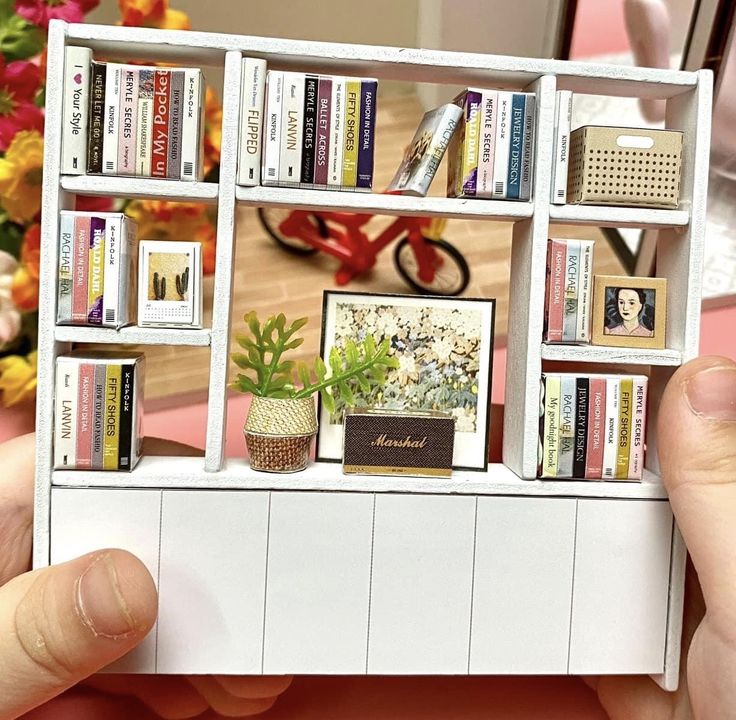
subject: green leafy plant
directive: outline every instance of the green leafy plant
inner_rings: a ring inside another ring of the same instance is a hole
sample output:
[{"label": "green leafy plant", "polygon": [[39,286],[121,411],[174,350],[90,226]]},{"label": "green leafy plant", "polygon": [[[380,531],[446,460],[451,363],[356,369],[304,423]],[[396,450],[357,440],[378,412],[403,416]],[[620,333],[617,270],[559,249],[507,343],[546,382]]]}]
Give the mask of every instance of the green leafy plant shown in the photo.
[{"label": "green leafy plant", "polygon": [[334,412],[336,396],[348,404],[354,403],[354,391],[357,386],[364,394],[384,384],[387,369],[398,367],[398,360],[389,356],[390,346],[388,338],[377,344],[370,334],[360,344],[348,339],[342,352],[333,346],[328,361],[329,368],[319,356],[311,364],[282,359],[283,354],[302,345],[304,339],[296,334],[307,322],[307,318],[300,318],[289,324],[283,314],[273,315],[262,324],[253,310],[243,317],[249,332],[236,335],[236,342],[247,352],[233,354],[232,358],[236,365],[249,374],[239,373],[230,386],[235,390],[264,397],[281,398],[305,398],[318,391],[328,412]]}]

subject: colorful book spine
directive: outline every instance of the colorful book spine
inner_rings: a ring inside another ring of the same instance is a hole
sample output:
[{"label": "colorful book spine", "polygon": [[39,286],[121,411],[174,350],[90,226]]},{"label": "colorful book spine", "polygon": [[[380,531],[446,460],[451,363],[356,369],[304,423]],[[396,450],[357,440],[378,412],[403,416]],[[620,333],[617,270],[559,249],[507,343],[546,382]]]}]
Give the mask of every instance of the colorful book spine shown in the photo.
[{"label": "colorful book spine", "polygon": [[616,477],[619,437],[619,402],[620,380],[617,376],[606,380],[606,414],[605,437],[603,457],[603,468],[602,477],[606,479],[612,479]]},{"label": "colorful book spine", "polygon": [[[203,179],[205,91],[201,68],[188,68],[183,71],[184,77],[181,142],[181,166],[180,179],[186,181],[197,181]],[[254,99],[260,114],[258,120],[258,148],[256,162],[257,173],[260,181],[260,173],[263,105],[266,61],[251,59],[245,59],[251,64],[255,64],[262,68],[258,78],[260,82],[259,97]]]},{"label": "colorful book spine", "polygon": [[354,189],[357,184],[358,140],[360,114],[361,80],[349,78],[346,83],[345,101],[344,143],[343,152],[343,163],[341,185],[346,188]]},{"label": "colorful book spine", "polygon": [[131,470],[132,460],[131,456],[133,449],[133,428],[135,374],[135,364],[125,364],[121,365],[121,379],[119,425],[119,441],[117,470]]},{"label": "colorful book spine", "polygon": [[66,213],[61,213],[60,221],[59,254],[58,259],[59,264],[57,294],[57,323],[65,324],[73,322],[72,305],[74,274],[73,268],[74,254],[74,241],[75,233],[73,216]]},{"label": "colorful book spine", "polygon": [[358,148],[357,179],[357,189],[370,190],[372,186],[374,167],[374,145],[377,81],[373,80],[361,80],[361,103]]},{"label": "colorful book spine", "polygon": [[121,283],[122,244],[121,240],[122,228],[122,218],[104,220],[103,264],[104,268],[101,325],[109,327],[118,327],[119,315],[121,309],[119,303],[119,290]]},{"label": "colorful book spine", "polygon": [[483,112],[481,124],[480,150],[479,155],[477,178],[477,197],[488,198],[492,197],[493,189],[493,174],[495,151],[495,146],[497,115],[498,91],[483,90]]},{"label": "colorful book spine", "polygon": [[294,186],[300,182],[301,174],[302,130],[303,121],[302,117],[304,101],[304,73],[290,72],[283,72],[283,91],[281,115],[281,147],[279,165],[279,185]]},{"label": "colorful book spine", "polygon": [[510,125],[511,117],[511,111],[514,93],[506,91],[498,91],[498,114],[496,130],[496,138],[493,180],[493,189],[492,198],[502,199],[507,197],[507,184],[511,129]]},{"label": "colorful book spine", "polygon": [[631,377],[621,378],[620,384],[619,407],[618,446],[616,465],[616,479],[628,479],[628,474],[631,444],[631,433],[633,394],[633,382]]},{"label": "colorful book spine", "polygon": [[318,92],[319,78],[314,75],[306,75],[305,80],[303,126],[302,135],[303,139],[301,173],[301,181],[303,185],[311,186],[314,182],[317,121]]},{"label": "colorful book spine", "polygon": [[120,102],[118,110],[120,123],[117,165],[117,173],[121,175],[135,175],[136,154],[137,118],[138,88],[138,68],[126,66],[121,69],[122,75],[120,97]]},{"label": "colorful book spine", "polygon": [[589,406],[589,423],[587,443],[586,468],[585,477],[595,479],[602,479],[603,454],[606,411],[606,379],[601,377],[594,377],[590,379],[589,394],[590,399]]},{"label": "colorful book spine", "polygon": [[580,240],[567,240],[567,247],[565,277],[565,300],[562,341],[567,342],[575,342],[577,337],[578,294],[580,275]]},{"label": "colorful book spine", "polygon": [[510,199],[519,199],[520,195],[523,146],[525,107],[526,100],[524,93],[513,93],[511,105],[509,149],[507,175],[507,189],[506,196]]},{"label": "colorful book spine", "polygon": [[465,141],[463,145],[462,184],[461,192],[463,196],[475,197],[477,191],[477,181],[480,135],[480,125],[482,109],[482,96],[480,92],[475,90],[468,90],[465,95],[464,109],[465,115]]},{"label": "colorful book spine", "polygon": [[109,62],[106,66],[106,77],[104,95],[105,114],[104,119],[104,139],[102,157],[104,174],[116,174],[118,167],[119,115],[119,105],[121,86],[122,65]]},{"label": "colorful book spine", "polygon": [[151,176],[163,178],[168,177],[169,136],[170,92],[171,70],[156,69],[154,75],[154,87],[152,129],[152,149]]},{"label": "colorful book spine", "polygon": [[334,187],[342,185],[342,167],[344,147],[344,121],[345,117],[344,98],[346,81],[344,77],[333,77],[331,102],[330,147],[328,166],[328,186]]},{"label": "colorful book spine", "polygon": [[106,220],[98,217],[84,218],[90,229],[90,236],[88,258],[88,287],[87,310],[87,323],[94,325],[102,325],[102,313],[104,293],[104,260],[105,250]]},{"label": "colorful book spine", "polygon": [[267,102],[265,138],[263,150],[262,185],[278,185],[279,176],[281,141],[281,108],[283,89],[283,72],[270,70],[267,74],[266,92]]},{"label": "colorful book spine", "polygon": [[174,70],[170,74],[170,94],[168,128],[168,134],[169,138],[167,160],[167,178],[177,180],[181,178],[182,160],[182,137],[184,102],[184,71]]},{"label": "colorful book spine", "polygon": [[76,460],[75,467],[79,469],[92,469],[92,430],[94,406],[94,378],[95,372],[94,365],[90,363],[83,363],[78,366],[78,405],[76,452]]},{"label": "colorful book spine", "polygon": [[92,62],[91,71],[89,101],[89,131],[87,161],[87,172],[91,174],[102,174],[103,164],[104,133],[106,64],[98,62]]},{"label": "colorful book spine", "polygon": [[565,295],[567,256],[567,243],[563,240],[550,239],[549,244],[549,278],[548,282],[549,290],[547,305],[547,330],[546,341],[551,342],[561,342],[563,338],[563,329],[565,305]]},{"label": "colorful book spine", "polygon": [[118,470],[118,455],[120,439],[121,378],[121,364],[109,363],[106,366],[105,395],[104,428],[103,455],[103,470]]},{"label": "colorful book spine", "polygon": [[78,407],[78,371],[76,363],[68,362],[63,358],[58,358],[56,368],[54,443],[54,465],[56,469],[74,468],[76,463],[77,415]]},{"label": "colorful book spine", "polygon": [[594,241],[579,240],[580,252],[578,282],[577,312],[576,323],[575,342],[590,342],[591,336],[590,327],[593,281],[593,257]]},{"label": "colorful book spine", "polygon": [[89,112],[90,98],[90,71],[92,58],[91,49],[74,46],[66,46],[65,53],[63,110],[63,132],[60,173],[65,174],[84,174],[87,169]]},{"label": "colorful book spine", "polygon": [[586,377],[577,377],[576,382],[575,446],[573,462],[573,477],[578,478],[586,478],[587,441],[589,420],[589,386],[590,380]]},{"label": "colorful book spine", "polygon": [[[258,58],[243,58],[242,69],[240,140],[238,171],[238,184],[242,186],[259,186],[261,177],[261,167],[263,131],[264,101],[265,93],[266,61]],[[197,108],[192,107],[192,112]]]},{"label": "colorful book spine", "polygon": [[536,129],[536,96],[531,93],[526,94],[522,163],[520,193],[519,198],[527,201],[531,199],[532,181],[534,166],[534,149],[535,145],[534,141]]},{"label": "colorful book spine", "polygon": [[332,107],[332,77],[320,77],[318,89],[317,124],[316,156],[315,161],[314,185],[326,186],[329,173],[330,141],[330,134]]},{"label": "colorful book spine", "polygon": [[551,200],[553,204],[565,204],[567,200],[567,182],[569,159],[569,143],[572,114],[572,91],[562,90],[556,93],[553,169],[552,196]]},{"label": "colorful book spine", "polygon": [[88,300],[89,292],[88,285],[89,267],[90,223],[88,217],[74,217],[74,256],[75,260],[72,305],[72,321],[76,324],[86,324],[88,316]]},{"label": "colorful book spine", "polygon": [[137,132],[136,151],[136,176],[151,177],[154,98],[155,79],[153,70],[141,69],[139,73],[138,100],[138,115],[136,128]]},{"label": "colorful book spine", "polygon": [[92,469],[100,470],[104,469],[105,412],[105,401],[106,367],[104,363],[96,363],[94,371],[94,386],[93,405],[94,413],[92,425],[92,442],[91,459]]},{"label": "colorful book spine", "polygon": [[648,381],[644,376],[633,377],[633,402],[630,451],[628,478],[638,480],[642,479],[643,468],[646,422],[646,412]]},{"label": "colorful book spine", "polygon": [[575,450],[576,404],[576,382],[574,376],[564,375],[561,380],[560,395],[559,449],[558,454],[558,477],[573,478]]},{"label": "colorful book spine", "polygon": [[546,375],[543,380],[544,386],[544,420],[542,477],[558,477],[559,430],[560,414],[560,376]]}]

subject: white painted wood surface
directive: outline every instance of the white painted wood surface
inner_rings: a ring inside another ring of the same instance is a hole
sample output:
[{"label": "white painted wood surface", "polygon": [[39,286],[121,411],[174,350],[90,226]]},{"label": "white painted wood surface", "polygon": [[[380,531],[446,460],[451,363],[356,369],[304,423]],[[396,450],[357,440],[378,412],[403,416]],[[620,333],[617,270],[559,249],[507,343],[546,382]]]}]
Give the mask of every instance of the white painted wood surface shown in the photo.
[{"label": "white painted wood surface", "polygon": [[550,205],[550,223],[585,225],[597,227],[607,227],[622,228],[626,227],[645,228],[681,228],[687,226],[690,218],[688,210],[671,210],[646,208],[581,205],[569,204],[571,205]]},{"label": "white painted wood surface", "polygon": [[589,345],[567,345],[542,343],[541,348],[541,356],[543,360],[573,362],[632,365],[631,364],[674,366],[682,365],[682,353],[677,350],[650,350],[635,348],[625,348]]},{"label": "white painted wood surface", "polygon": [[63,189],[71,193],[93,196],[150,199],[155,200],[168,200],[177,202],[199,202],[213,204],[218,200],[218,185],[214,183],[177,181],[140,177],[110,176],[98,175],[90,176],[80,175],[78,176],[61,176],[60,184]]},{"label": "white painted wood surface", "polygon": [[664,672],[671,541],[673,519],[668,503],[615,500],[591,500],[580,499],[578,507],[570,647],[569,672],[575,674],[655,674]]},{"label": "white painted wood surface", "polygon": [[474,674],[566,674],[568,661],[575,539],[576,499],[567,499],[499,498],[478,498],[472,620],[469,671]]},{"label": "white painted wood surface", "polygon": [[[50,562],[54,564],[67,561],[96,550],[117,548],[129,551],[141,559],[158,585],[161,491],[141,490],[123,490],[113,491],[96,489],[78,490],[55,489],[52,494],[51,533],[52,539]],[[140,645],[108,668],[112,672],[154,673],[156,666],[156,626]]]},{"label": "white painted wood surface", "polygon": [[271,503],[263,661],[262,671],[266,674],[298,673],[303,674],[365,674],[368,633],[374,495],[366,493],[311,493],[273,492]]},{"label": "white painted wood surface", "polygon": [[196,346],[208,346],[210,342],[210,329],[189,329],[185,330],[165,328],[144,328],[133,326],[124,327],[118,330],[111,328],[105,328],[89,326],[57,326],[54,331],[56,340],[60,342],[70,342],[104,344],[157,345]]},{"label": "white painted wood surface", "polygon": [[163,491],[161,514],[159,623],[157,637],[156,672],[200,674],[260,674],[262,670],[262,650],[269,502],[269,492]]},{"label": "white painted wood surface", "polygon": [[468,670],[476,497],[377,495],[375,509],[367,672],[373,674],[466,674]]}]

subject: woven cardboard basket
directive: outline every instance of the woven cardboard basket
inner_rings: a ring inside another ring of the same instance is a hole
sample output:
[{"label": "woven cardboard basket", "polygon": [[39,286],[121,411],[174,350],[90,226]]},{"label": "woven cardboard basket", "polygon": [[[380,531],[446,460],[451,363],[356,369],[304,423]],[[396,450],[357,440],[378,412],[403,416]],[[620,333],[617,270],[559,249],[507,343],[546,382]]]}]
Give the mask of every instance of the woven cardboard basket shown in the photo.
[{"label": "woven cardboard basket", "polygon": [[640,206],[672,209],[678,206],[679,198],[682,148],[682,133],[678,131],[591,126],[584,126],[571,133],[568,181],[568,202],[608,205]]}]

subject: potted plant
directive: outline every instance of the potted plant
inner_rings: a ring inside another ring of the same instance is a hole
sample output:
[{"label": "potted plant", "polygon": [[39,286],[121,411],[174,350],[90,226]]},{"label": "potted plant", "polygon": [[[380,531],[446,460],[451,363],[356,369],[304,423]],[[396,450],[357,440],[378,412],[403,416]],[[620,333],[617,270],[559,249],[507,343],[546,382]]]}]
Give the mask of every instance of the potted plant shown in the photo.
[{"label": "potted plant", "polygon": [[231,358],[244,373],[239,373],[230,387],[242,393],[250,393],[254,396],[243,428],[252,469],[276,472],[294,472],[306,468],[312,440],[318,430],[314,396],[318,391],[327,410],[333,413],[337,396],[349,404],[354,403],[354,391],[358,388],[367,395],[373,387],[384,384],[386,369],[397,367],[397,360],[389,356],[390,344],[388,338],[379,343],[369,334],[360,345],[349,339],[343,349],[332,348],[328,367],[318,356],[310,364],[283,358],[284,354],[301,346],[304,339],[296,334],[307,322],[307,318],[300,318],[289,324],[283,314],[273,315],[262,324],[253,310],[244,317],[248,332],[236,336],[236,340],[245,353],[234,353]]}]

